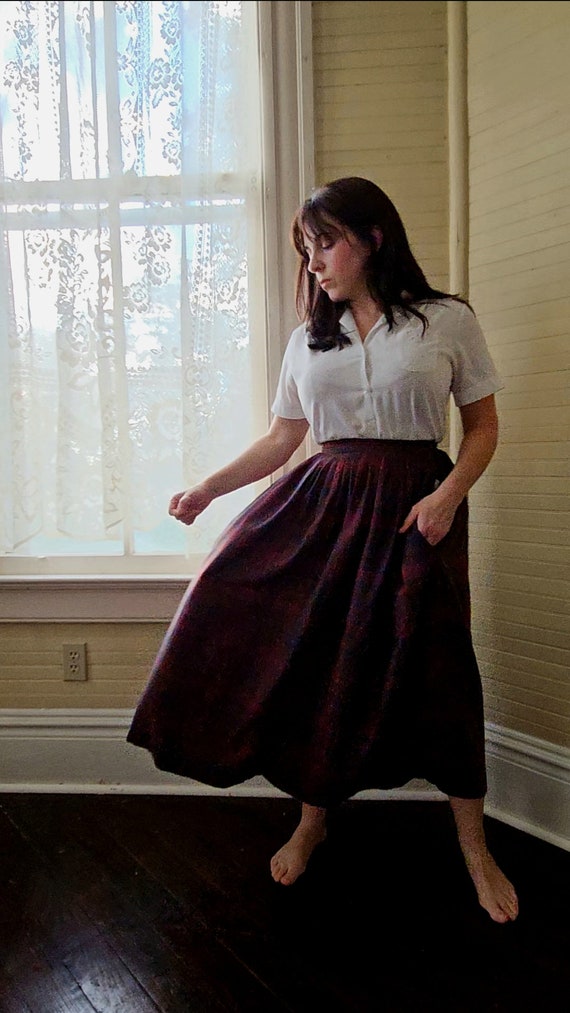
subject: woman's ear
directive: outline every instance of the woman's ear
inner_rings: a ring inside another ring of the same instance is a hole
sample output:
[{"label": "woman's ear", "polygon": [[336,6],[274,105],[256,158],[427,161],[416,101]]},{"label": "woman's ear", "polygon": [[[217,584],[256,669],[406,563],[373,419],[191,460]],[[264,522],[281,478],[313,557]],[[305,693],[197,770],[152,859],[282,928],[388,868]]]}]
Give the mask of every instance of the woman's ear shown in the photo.
[{"label": "woman's ear", "polygon": [[372,235],[374,239],[375,243],[375,253],[379,250],[382,244],[383,239],[383,235],[382,230],[378,227],[374,227],[372,231]]}]

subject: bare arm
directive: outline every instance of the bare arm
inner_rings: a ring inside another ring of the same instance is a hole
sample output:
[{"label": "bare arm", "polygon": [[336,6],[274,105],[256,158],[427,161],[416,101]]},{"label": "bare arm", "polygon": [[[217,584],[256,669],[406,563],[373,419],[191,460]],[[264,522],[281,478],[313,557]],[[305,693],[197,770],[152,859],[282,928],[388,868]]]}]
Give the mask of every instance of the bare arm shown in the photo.
[{"label": "bare arm", "polygon": [[435,545],[446,535],[451,527],[458,506],[487,467],[496,449],[498,436],[498,422],[494,396],[490,395],[460,409],[463,431],[463,436],[454,468],[435,491],[414,505],[400,530],[405,533],[416,521],[419,530],[431,545]]},{"label": "bare arm", "polygon": [[300,445],[308,430],[308,424],[305,420],[289,419],[274,417],[268,432],[249,447],[243,454],[196,486],[186,491],[175,494],[170,501],[169,514],[189,526],[209,504],[214,499],[266,477],[284,465]]}]

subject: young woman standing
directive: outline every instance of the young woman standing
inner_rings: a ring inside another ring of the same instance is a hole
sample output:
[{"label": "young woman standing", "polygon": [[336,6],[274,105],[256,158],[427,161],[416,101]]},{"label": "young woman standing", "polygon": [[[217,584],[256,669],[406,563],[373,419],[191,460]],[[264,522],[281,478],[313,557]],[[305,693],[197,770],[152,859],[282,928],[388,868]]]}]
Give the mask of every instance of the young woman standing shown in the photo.
[{"label": "young woman standing", "polygon": [[[287,463],[310,429],[320,451],[273,484],[227,527],[187,592],[165,638],[129,732],[129,741],[150,750],[158,767],[224,788],[259,774],[301,802],[301,820],[292,837],[271,860],[272,878],[284,885],[293,884],[326,834],[326,810],[364,789],[398,787],[413,778],[426,778],[449,797],[465,862],[481,904],[496,922],[510,921],[518,915],[516,892],[488,852],[482,819],[486,783],[481,682],[471,640],[467,550],[467,493],[488,465],[496,447],[498,426],[493,394],[502,387],[477,320],[468,304],[430,286],[411,252],[403,223],[390,199],[371,181],[351,176],[320,187],[297,212],[291,233],[299,258],[297,305],[302,322],[287,344],[268,433],[227,466],[197,486],[171,498],[170,514],[190,525],[213,499],[271,474]],[[459,408],[464,433],[455,464],[437,445],[443,437],[450,394]]]}]

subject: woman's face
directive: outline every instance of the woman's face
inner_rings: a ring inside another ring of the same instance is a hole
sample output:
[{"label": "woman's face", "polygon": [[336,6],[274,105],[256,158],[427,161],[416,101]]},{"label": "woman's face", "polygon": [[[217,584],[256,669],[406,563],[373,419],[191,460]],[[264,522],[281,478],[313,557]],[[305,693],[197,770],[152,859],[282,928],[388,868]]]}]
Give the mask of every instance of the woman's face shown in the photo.
[{"label": "woman's face", "polygon": [[360,240],[352,232],[332,226],[330,232],[313,233],[305,230],[305,247],[309,258],[307,267],[310,273],[314,274],[319,284],[333,302],[344,301],[351,303],[356,302],[363,298],[370,298],[366,278],[366,265],[371,253],[369,246]]}]

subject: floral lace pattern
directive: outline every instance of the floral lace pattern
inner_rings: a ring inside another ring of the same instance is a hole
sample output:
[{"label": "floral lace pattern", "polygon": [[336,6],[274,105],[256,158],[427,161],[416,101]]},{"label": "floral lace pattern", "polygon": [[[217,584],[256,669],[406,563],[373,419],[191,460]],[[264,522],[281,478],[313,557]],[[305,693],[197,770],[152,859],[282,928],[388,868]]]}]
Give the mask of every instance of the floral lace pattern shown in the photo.
[{"label": "floral lace pattern", "polygon": [[[264,336],[260,327],[260,156],[255,5],[236,2],[30,2],[24,1],[0,6],[4,48],[0,67],[1,127],[0,226],[2,230],[0,283],[7,312],[2,320],[3,385],[1,467],[0,551],[38,554],[38,544],[67,553],[88,542],[93,552],[185,552],[183,530],[167,517],[169,495],[192,484],[241,451],[265,423]],[[246,492],[241,499],[216,503],[187,535],[189,553],[204,553],[223,525],[251,496]]]}]

